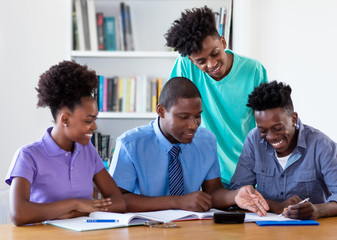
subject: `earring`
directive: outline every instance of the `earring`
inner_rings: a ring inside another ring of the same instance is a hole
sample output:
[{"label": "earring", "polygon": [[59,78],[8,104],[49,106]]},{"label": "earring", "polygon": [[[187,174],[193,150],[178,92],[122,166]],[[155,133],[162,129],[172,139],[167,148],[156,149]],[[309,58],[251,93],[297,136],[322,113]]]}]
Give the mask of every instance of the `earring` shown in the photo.
[{"label": "earring", "polygon": [[66,122],[65,124],[63,124],[64,127],[68,127],[67,126]]},{"label": "earring", "polygon": [[295,127],[297,127],[297,124],[295,123],[292,125]]}]

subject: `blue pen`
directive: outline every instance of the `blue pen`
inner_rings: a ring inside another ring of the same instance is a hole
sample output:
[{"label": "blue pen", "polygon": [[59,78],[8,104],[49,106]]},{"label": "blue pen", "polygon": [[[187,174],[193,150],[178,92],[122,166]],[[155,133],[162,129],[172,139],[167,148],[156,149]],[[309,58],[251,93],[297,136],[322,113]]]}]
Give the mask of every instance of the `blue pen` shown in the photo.
[{"label": "blue pen", "polygon": [[106,223],[111,222],[109,223],[114,222],[119,222],[119,220],[113,219],[86,219],[88,220],[84,220],[88,223]]}]

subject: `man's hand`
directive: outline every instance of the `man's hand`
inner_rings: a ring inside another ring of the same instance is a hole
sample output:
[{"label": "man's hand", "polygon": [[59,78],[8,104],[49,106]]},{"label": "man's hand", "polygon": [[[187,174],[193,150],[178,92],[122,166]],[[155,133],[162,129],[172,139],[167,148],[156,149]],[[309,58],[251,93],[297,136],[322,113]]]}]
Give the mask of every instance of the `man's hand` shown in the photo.
[{"label": "man's hand", "polygon": [[211,208],[212,204],[212,199],[211,195],[201,191],[197,191],[185,195],[179,196],[175,196],[176,198],[178,208],[184,210],[202,212],[207,211]]},{"label": "man's hand", "polygon": [[235,201],[237,205],[241,208],[249,210],[249,211],[257,213],[259,216],[263,216],[267,215],[267,211],[269,210],[269,207],[266,201],[258,191],[254,189],[251,185],[247,185],[242,187],[241,187],[235,197]]},{"label": "man's hand", "polygon": [[319,214],[318,210],[316,206],[310,202],[307,202],[299,204],[291,205],[290,205],[286,208],[283,211],[283,215],[288,218],[299,219],[303,219],[301,220],[308,219],[315,219],[319,218]]}]

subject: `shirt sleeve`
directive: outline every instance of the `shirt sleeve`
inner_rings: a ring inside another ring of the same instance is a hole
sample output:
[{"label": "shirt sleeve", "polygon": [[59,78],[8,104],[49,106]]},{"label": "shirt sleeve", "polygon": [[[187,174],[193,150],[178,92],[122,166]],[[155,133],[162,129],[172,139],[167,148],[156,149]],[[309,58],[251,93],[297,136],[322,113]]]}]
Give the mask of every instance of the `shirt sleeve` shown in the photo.
[{"label": "shirt sleeve", "polygon": [[212,139],[210,143],[210,145],[211,151],[205,151],[209,153],[209,158],[212,159],[213,162],[209,170],[205,179],[205,180],[209,180],[220,177],[221,176],[220,172],[220,168],[219,163],[217,152],[217,144],[215,135],[212,134]]},{"label": "shirt sleeve", "polygon": [[184,63],[183,59],[180,55],[176,60],[172,68],[170,76],[169,80],[170,79],[174,77],[187,77],[186,74],[186,67]]},{"label": "shirt sleeve", "polygon": [[33,156],[27,150],[23,149],[19,149],[14,155],[9,169],[6,178],[5,182],[10,186],[14,177],[22,177],[26,179],[32,184],[35,175],[36,169],[36,165],[35,167]]},{"label": "shirt sleeve", "polygon": [[327,144],[325,144],[324,148],[320,148],[324,151],[322,151],[321,164],[322,169],[321,169],[324,179],[325,182],[328,188],[331,192],[332,193],[328,198],[326,202],[330,202],[333,201],[337,202],[337,148],[336,143],[330,140],[329,140]]},{"label": "shirt sleeve", "polygon": [[255,158],[254,151],[255,147],[254,139],[252,136],[252,132],[250,132],[246,138],[244,144],[242,152],[239,158],[239,160],[235,171],[234,174],[231,179],[230,184],[230,189],[233,190],[237,189],[245,185],[251,185],[255,186],[256,182],[256,176],[253,170],[254,168],[255,162]]},{"label": "shirt sleeve", "polygon": [[260,62],[258,66],[257,65],[258,70],[254,73],[256,74],[255,77],[255,86],[257,87],[262,83],[268,83],[267,71],[266,70],[262,64]]},{"label": "shirt sleeve", "polygon": [[114,153],[109,172],[110,174],[113,178],[118,186],[119,187],[124,189],[130,192],[134,193],[136,187],[137,175],[134,165],[130,157],[130,155],[126,147],[122,142],[122,140],[118,138],[116,143],[116,147]]}]

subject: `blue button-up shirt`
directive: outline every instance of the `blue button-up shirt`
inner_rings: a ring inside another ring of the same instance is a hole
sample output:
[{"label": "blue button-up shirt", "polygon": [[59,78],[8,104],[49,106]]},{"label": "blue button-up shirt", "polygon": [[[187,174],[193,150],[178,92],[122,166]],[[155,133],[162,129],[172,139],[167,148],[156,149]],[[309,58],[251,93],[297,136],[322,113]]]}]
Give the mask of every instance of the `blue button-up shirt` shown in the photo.
[{"label": "blue button-up shirt", "polygon": [[261,193],[264,198],[280,202],[285,200],[294,195],[298,195],[301,199],[310,198],[310,202],[317,204],[337,200],[337,151],[336,143],[320,131],[309,126],[305,125],[298,121],[299,131],[297,146],[292,153],[284,169],[280,165],[276,157],[274,149],[264,140],[260,136],[259,130],[256,128],[249,133],[245,141],[243,150],[241,155],[235,172],[231,180],[230,189],[236,189],[244,185],[256,185],[257,190]]},{"label": "blue button-up shirt", "polygon": [[[159,127],[157,119],[146,125],[128,131],[118,138],[116,143],[116,147],[110,169],[110,173],[113,177],[118,186],[132,193],[150,196],[162,196],[169,195],[168,172],[168,166],[170,157],[168,152],[173,146],[162,133]],[[187,144],[179,144],[181,151],[178,157],[182,167],[184,182],[184,190],[185,194],[200,190],[201,185],[204,181],[220,177],[220,172],[216,146],[216,138],[209,130],[199,127],[191,143]]]}]

